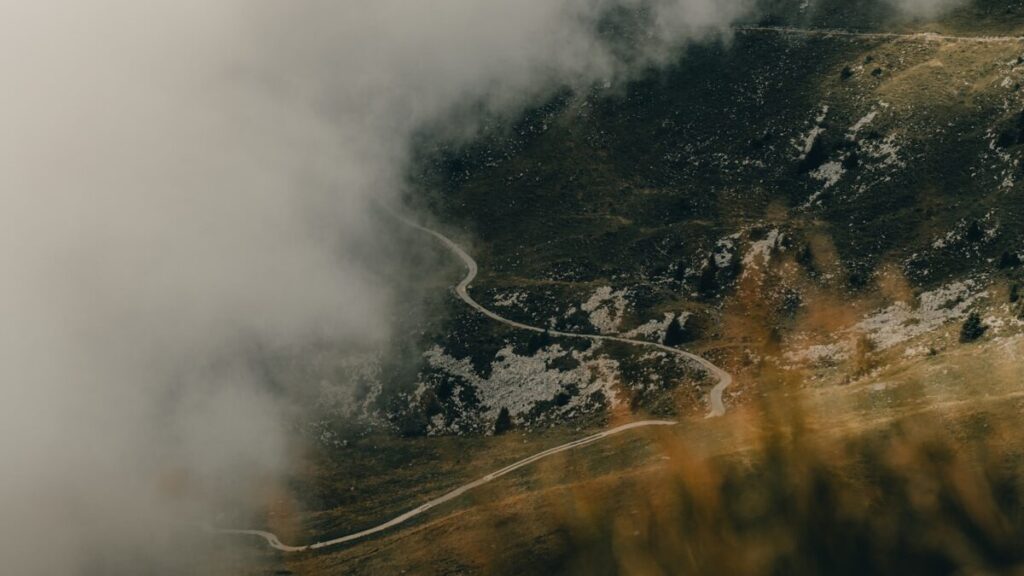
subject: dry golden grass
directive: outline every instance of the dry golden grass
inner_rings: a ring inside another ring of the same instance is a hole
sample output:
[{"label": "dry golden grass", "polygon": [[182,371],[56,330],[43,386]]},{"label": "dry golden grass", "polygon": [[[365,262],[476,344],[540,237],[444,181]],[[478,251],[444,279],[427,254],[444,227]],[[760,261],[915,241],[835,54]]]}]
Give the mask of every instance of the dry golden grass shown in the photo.
[{"label": "dry golden grass", "polygon": [[[1016,406],[1004,411],[946,406],[895,421],[877,421],[853,430],[813,416],[810,409],[792,403],[746,408],[700,431],[696,422],[677,430],[644,434],[661,455],[645,464],[592,476],[594,453],[580,452],[547,462],[531,472],[532,487],[496,484],[478,493],[458,511],[344,550],[292,558],[287,567],[296,573],[436,574],[453,573],[720,574],[1012,573],[1023,559],[1018,544],[1023,531],[1019,469],[1021,438]],[[601,447],[606,454],[629,446]]]}]

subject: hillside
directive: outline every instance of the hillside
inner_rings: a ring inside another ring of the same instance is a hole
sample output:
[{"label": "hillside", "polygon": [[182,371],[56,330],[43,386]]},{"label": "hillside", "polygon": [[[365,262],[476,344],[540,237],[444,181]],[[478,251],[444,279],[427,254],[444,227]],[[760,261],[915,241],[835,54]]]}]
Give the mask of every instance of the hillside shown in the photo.
[{"label": "hillside", "polygon": [[[457,251],[381,212],[379,220],[420,251],[408,273],[424,277],[425,303],[392,320],[410,340],[397,345],[401,361],[374,356],[331,367],[341,380],[359,382],[356,406],[350,396],[319,403],[323,416],[308,431],[318,446],[284,492],[296,495],[267,517],[284,541],[307,543],[369,527],[517,460],[614,424],[647,418],[680,420],[678,428],[647,431],[560,456],[529,473],[508,476],[376,540],[291,557],[260,551],[257,564],[304,572],[334,568],[366,573],[403,569],[431,573],[546,571],[610,572],[601,552],[609,541],[621,543],[625,510],[646,507],[636,527],[643,559],[680,551],[650,534],[672,523],[659,515],[661,488],[675,507],[675,482],[710,482],[730,495],[733,480],[775,469],[761,461],[775,417],[794,438],[813,437],[812,465],[783,448],[785,463],[810,474],[835,451],[878,450],[908,422],[922,417],[956,447],[992,438],[1014,474],[1022,454],[1012,414],[1020,408],[1019,377],[1024,305],[1017,292],[1024,277],[1024,35],[1024,5],[1006,0],[979,0],[936,21],[895,19],[891,9],[871,0],[806,3],[778,0],[726,38],[689,46],[673,64],[580,92],[561,90],[515,118],[492,117],[469,140],[423,135],[406,198],[410,213],[466,251],[480,269],[466,291],[495,321],[447,289],[465,277]],[[705,366],[641,343],[662,343],[694,353],[730,374],[725,418],[705,420],[718,379]],[[847,463],[873,495],[874,461]],[[974,313],[985,327],[977,341],[961,336],[961,326]],[[620,572],[662,573],[641,563]],[[740,541],[754,529],[736,520]]]},{"label": "hillside", "polygon": [[[928,329],[905,329],[908,322],[937,325],[962,318],[982,292],[1007,289],[1019,276],[1024,206],[1019,200],[1024,113],[1022,43],[1012,37],[979,39],[908,34],[904,36],[839,35],[762,27],[740,30],[718,45],[692,47],[673,69],[652,71],[629,85],[600,87],[585,95],[560,95],[509,127],[496,122],[471,146],[437,145],[418,177],[426,204],[451,228],[470,238],[482,272],[472,289],[483,304],[519,321],[563,331],[635,334],[658,341],[675,317],[685,326],[684,341],[737,371],[769,349],[776,355],[806,355],[806,346],[849,347],[833,335],[866,336],[872,346],[887,349]],[[457,309],[427,356],[427,372],[451,373],[455,364],[469,360],[480,379],[501,362],[507,367],[534,355],[520,336]],[[663,394],[636,386],[656,368],[610,351],[632,403],[668,409]],[[580,362],[562,341],[541,352],[573,368]],[[701,382],[695,391],[673,394],[675,407],[698,410]],[[966,35],[959,16],[926,29]],[[886,324],[882,312],[898,302],[909,309]],[[442,428],[459,418],[449,413]]]}]

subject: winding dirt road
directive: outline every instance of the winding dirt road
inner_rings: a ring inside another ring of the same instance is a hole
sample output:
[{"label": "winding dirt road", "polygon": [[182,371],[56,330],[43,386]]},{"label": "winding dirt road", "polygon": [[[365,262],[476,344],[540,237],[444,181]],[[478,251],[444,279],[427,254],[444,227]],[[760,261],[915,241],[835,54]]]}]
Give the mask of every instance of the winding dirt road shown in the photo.
[{"label": "winding dirt road", "polygon": [[928,42],[958,42],[986,44],[1024,42],[1024,37],[1018,36],[973,36],[947,35],[931,32],[906,33],[888,32],[861,32],[838,29],[808,29],[789,27],[755,26],[742,26],[734,29],[737,33],[763,33],[793,36],[818,37],[825,38],[852,38],[890,40],[904,40]]},{"label": "winding dirt road", "polygon": [[[619,434],[640,428],[656,426],[675,426],[677,421],[645,420],[630,423],[611,429],[543,451],[516,462],[442,495],[379,525],[344,536],[301,546],[288,545],[282,542],[277,535],[267,531],[246,529],[207,529],[214,534],[255,536],[265,540],[270,547],[285,552],[297,552],[321,549],[353,541],[388,530],[468,492],[514,471],[556,454],[589,445]],[[732,381],[731,375],[702,357],[685,351],[652,342],[609,335],[581,334],[557,331],[547,331],[550,336],[568,338],[618,342],[655,349],[680,356],[699,365],[718,380],[709,395],[710,408],[708,417],[724,416],[726,409],[721,396]],[[512,327],[533,332],[545,332],[544,329],[508,319],[486,308],[474,300],[468,293],[469,286],[477,276],[479,268],[475,260],[460,246],[444,235],[388,210],[392,216],[409,226],[432,236],[460,258],[466,267],[468,273],[455,288],[456,295],[470,307],[493,320]]]},{"label": "winding dirt road", "polygon": [[470,307],[497,322],[519,329],[539,333],[545,332],[554,337],[589,340],[595,342],[617,342],[654,349],[682,357],[697,364],[717,380],[709,395],[709,417],[716,417],[724,415],[726,411],[722,398],[724,391],[732,384],[732,376],[728,373],[704,358],[692,353],[658,343],[612,335],[587,334],[557,331],[529,325],[506,318],[486,308],[473,299],[468,292],[469,287],[478,274],[478,264],[463,248],[441,233],[425,227],[402,216],[392,212],[393,216],[409,226],[426,233],[437,239],[462,260],[467,269],[467,274],[455,289],[457,296]]},{"label": "winding dirt road", "polygon": [[479,487],[514,471],[556,454],[595,443],[604,439],[635,429],[656,426],[674,426],[678,422],[652,420],[634,422],[558,446],[533,455],[500,469],[472,482],[459,487],[439,497],[429,501],[390,520],[374,527],[338,538],[327,540],[304,546],[293,546],[282,543],[276,535],[267,531],[232,529],[210,529],[217,534],[249,535],[263,538],[272,548],[285,552],[297,552],[320,549],[338,545],[379,533],[401,524],[438,506],[454,499],[471,490]]}]

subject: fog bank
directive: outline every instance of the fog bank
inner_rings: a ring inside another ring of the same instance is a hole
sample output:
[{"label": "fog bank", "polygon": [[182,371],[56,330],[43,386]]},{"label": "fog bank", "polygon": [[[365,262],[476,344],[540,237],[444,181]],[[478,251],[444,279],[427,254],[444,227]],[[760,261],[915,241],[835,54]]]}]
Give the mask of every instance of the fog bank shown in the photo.
[{"label": "fog bank", "polygon": [[[251,361],[261,350],[298,349],[314,339],[371,346],[389,337],[381,321],[395,295],[348,248],[371,245],[387,230],[375,230],[368,215],[373,201],[387,200],[401,189],[411,133],[471,102],[495,112],[509,112],[556,87],[617,79],[632,71],[596,32],[596,23],[614,7],[640,7],[640,0],[444,0],[429,3],[389,0],[361,3],[225,0],[209,3],[144,3],[121,0],[7,4],[0,14],[0,59],[7,89],[0,93],[0,235],[0,318],[0,377],[6,397],[0,406],[1,505],[0,554],[7,572],[35,574],[175,572],[189,561],[173,528],[211,520],[224,508],[258,504],[259,488],[288,467],[290,402],[267,387]],[[650,0],[648,30],[636,66],[672,58],[681,42],[719,35],[749,7],[744,0]]]},{"label": "fog bank", "polygon": [[904,14],[914,17],[933,17],[938,15],[944,11],[968,4],[968,0],[886,0]]}]

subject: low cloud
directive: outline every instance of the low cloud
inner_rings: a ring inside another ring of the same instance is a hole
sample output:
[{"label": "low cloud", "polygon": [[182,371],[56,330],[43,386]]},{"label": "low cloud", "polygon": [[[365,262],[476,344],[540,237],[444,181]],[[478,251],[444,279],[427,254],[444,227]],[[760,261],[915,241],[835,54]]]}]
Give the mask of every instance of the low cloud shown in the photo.
[{"label": "low cloud", "polygon": [[886,0],[904,14],[916,17],[933,17],[938,15],[945,11],[967,4],[967,0]]},{"label": "low cloud", "polygon": [[[0,376],[6,396],[0,410],[0,449],[5,471],[0,478],[0,554],[7,572],[37,574],[177,572],[189,558],[172,528],[216,518],[216,513],[250,504],[263,482],[288,468],[292,403],[266,385],[252,359],[267,350],[298,350],[312,340],[370,347],[389,338],[381,323],[396,293],[365,265],[365,250],[388,233],[371,226],[370,206],[401,191],[412,133],[470,103],[503,114],[559,87],[627,77],[637,67],[673,58],[680,43],[719,35],[749,8],[744,0],[469,0],[348,2],[243,0],[147,3],[119,0],[8,3],[0,20],[0,60],[7,89],[0,93],[0,264],[4,280],[0,285]],[[645,9],[648,19],[641,49],[626,63],[595,30],[613,8]]]}]

